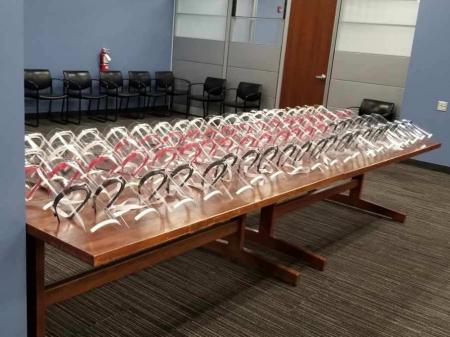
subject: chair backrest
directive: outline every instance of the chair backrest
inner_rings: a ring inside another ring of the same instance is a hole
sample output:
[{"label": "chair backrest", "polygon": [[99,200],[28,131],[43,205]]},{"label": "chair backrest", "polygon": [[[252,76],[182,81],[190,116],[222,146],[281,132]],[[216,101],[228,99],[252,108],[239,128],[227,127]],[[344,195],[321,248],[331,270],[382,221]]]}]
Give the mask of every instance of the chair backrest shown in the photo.
[{"label": "chair backrest", "polygon": [[211,95],[221,95],[224,91],[226,83],[226,80],[221,78],[207,77],[204,83],[204,91]]},{"label": "chair backrest", "polygon": [[240,82],[238,86],[236,94],[240,99],[250,101],[255,101],[259,99],[261,95],[262,86],[260,84],[245,82]]},{"label": "chair backrest", "polygon": [[391,102],[386,102],[370,99],[363,99],[359,111],[359,115],[375,114],[379,114],[389,120],[393,120],[395,117],[395,104]]},{"label": "chair backrest", "polygon": [[128,74],[129,82],[129,86],[133,88],[138,88],[136,89],[147,87],[151,87],[151,77],[149,72],[147,71],[129,71]]},{"label": "chair backrest", "polygon": [[24,84],[26,89],[35,90],[42,90],[47,89],[52,87],[52,79],[50,71],[47,69],[24,69]]},{"label": "chair backrest", "polygon": [[172,71],[157,71],[155,73],[156,87],[165,89],[173,87],[175,79]]},{"label": "chair backrest", "polygon": [[100,72],[100,81],[101,79],[100,85],[105,88],[109,86],[105,84],[108,83],[112,84],[118,88],[121,88],[123,85],[123,79],[122,72],[120,71],[108,71],[104,72]]},{"label": "chair backrest", "polygon": [[63,73],[64,79],[67,80],[66,85],[65,83],[67,89],[72,90],[84,90],[92,87],[92,80],[89,71],[83,71],[85,70],[77,71],[72,71],[64,70]]}]

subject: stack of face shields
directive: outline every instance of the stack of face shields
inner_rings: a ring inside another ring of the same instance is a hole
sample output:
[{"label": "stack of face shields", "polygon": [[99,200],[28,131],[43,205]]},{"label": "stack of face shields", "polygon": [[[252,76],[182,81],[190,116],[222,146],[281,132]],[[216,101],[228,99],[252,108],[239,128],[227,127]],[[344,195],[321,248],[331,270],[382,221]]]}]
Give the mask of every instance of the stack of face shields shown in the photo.
[{"label": "stack of face shields", "polygon": [[276,109],[214,117],[207,119],[180,120],[172,123],[162,122],[152,126],[148,124],[136,124],[128,128],[114,127],[104,132],[94,129],[84,129],[76,133],[69,131],[56,131],[46,136],[39,133],[32,133],[25,136],[26,199],[28,203],[53,213],[58,220],[67,219],[84,225],[84,210],[88,209],[95,214],[95,225],[87,229],[94,232],[106,226],[123,226],[181,208],[204,206],[225,199],[231,199],[253,193],[261,186],[290,176],[303,175],[316,171],[338,170],[344,166],[368,164],[383,155],[405,149],[432,136],[409,121],[389,122],[379,115],[354,116],[350,110],[331,112],[323,107],[303,107],[291,109]]}]

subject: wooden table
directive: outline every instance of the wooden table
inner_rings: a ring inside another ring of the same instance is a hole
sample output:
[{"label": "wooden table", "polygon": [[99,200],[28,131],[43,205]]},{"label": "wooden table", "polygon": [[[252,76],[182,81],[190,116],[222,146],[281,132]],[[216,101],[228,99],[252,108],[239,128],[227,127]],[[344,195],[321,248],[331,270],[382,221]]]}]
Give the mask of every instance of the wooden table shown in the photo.
[{"label": "wooden table", "polygon": [[[432,140],[427,140],[408,149],[367,162],[349,163],[339,169],[281,178],[275,182],[261,186],[253,192],[237,198],[202,204],[197,207],[186,208],[128,226],[103,228],[94,234],[64,220],[59,226],[56,219],[50,212],[43,212],[39,207],[27,206],[28,331],[30,336],[41,337],[45,336],[45,311],[49,305],[60,302],[196,248],[205,247],[240,264],[253,267],[293,285],[297,282],[299,272],[274,261],[266,259],[244,246],[245,237],[263,246],[284,252],[306,260],[315,268],[324,269],[325,259],[312,252],[292,245],[273,237],[273,229],[276,216],[324,199],[328,199],[400,221],[404,221],[404,215],[362,200],[360,196],[364,174],[369,171],[438,148],[440,144]],[[49,285],[44,283],[45,242],[91,265],[93,269],[86,272]],[[244,222],[245,214],[262,208],[259,231],[246,230]],[[340,193],[350,190],[349,196],[344,196]]]}]

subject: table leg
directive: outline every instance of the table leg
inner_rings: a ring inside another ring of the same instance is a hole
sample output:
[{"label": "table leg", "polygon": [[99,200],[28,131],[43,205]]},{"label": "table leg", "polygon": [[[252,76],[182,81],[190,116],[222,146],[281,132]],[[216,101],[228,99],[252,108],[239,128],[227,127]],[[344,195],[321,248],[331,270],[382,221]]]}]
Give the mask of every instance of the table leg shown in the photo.
[{"label": "table leg", "polygon": [[276,213],[276,205],[271,205],[261,209],[259,230],[247,229],[246,232],[246,238],[253,242],[261,245],[284,253],[307,262],[313,268],[323,271],[325,266],[326,260],[325,258],[307,249],[300,247],[298,247],[283,240],[274,237],[274,225]]},{"label": "table leg", "polygon": [[45,246],[44,242],[27,235],[27,306],[28,320],[27,324],[28,332],[28,337],[45,337],[45,312],[46,308],[45,301],[45,281],[44,277],[45,257]]},{"label": "table leg", "polygon": [[329,197],[328,200],[334,202],[356,208],[357,209],[365,211],[381,216],[386,217],[397,222],[404,223],[406,219],[406,215],[398,212],[365,200],[361,198],[362,191],[364,179],[364,175],[360,175],[351,179],[357,182],[357,186],[350,190],[349,196],[345,195],[339,194]]},{"label": "table leg", "polygon": [[300,274],[298,271],[266,258],[249,249],[244,247],[245,225],[245,216],[239,218],[239,231],[234,234],[229,236],[224,239],[227,242],[221,241],[216,241],[205,246],[205,248],[238,264],[248,267],[255,268],[266,274],[272,276],[292,285],[296,285]]}]

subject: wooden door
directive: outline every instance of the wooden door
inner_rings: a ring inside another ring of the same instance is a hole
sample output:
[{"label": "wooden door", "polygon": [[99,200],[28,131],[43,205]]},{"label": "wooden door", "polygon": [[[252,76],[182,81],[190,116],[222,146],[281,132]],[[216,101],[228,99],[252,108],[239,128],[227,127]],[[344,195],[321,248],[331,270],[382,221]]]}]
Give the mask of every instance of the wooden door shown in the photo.
[{"label": "wooden door", "polygon": [[337,0],[292,0],[283,76],[280,107],[322,104],[324,95],[329,58],[336,12]]}]

